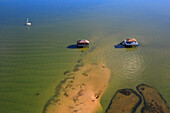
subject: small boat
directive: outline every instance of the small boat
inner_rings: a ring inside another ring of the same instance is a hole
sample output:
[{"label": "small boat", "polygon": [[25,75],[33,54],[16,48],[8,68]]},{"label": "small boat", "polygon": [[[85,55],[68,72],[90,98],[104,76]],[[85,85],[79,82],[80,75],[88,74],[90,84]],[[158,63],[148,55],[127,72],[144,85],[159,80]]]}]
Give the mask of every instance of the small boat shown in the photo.
[{"label": "small boat", "polygon": [[27,17],[27,21],[25,25],[30,26],[31,26],[31,21],[30,23],[28,18]]},{"label": "small boat", "polygon": [[129,38],[131,39],[127,39],[120,43],[121,45],[129,47],[127,46],[138,46],[138,43],[136,39],[134,38]]},{"label": "small boat", "polygon": [[89,47],[89,41],[87,40],[78,40],[77,43],[77,47],[80,48],[85,47]]}]

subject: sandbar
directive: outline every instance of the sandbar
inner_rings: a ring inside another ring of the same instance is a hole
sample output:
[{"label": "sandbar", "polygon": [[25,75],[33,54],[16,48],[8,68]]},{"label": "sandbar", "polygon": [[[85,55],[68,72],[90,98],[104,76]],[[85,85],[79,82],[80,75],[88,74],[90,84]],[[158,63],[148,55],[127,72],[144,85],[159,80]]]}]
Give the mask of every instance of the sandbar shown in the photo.
[{"label": "sandbar", "polygon": [[65,72],[65,76],[66,74],[67,76],[60,84],[56,89],[57,91],[54,95],[47,103],[44,109],[43,113],[92,113],[98,110],[102,111],[103,109],[100,103],[100,100],[108,84],[110,76],[110,70],[103,64],[88,64],[84,65],[78,66],[75,67],[77,68],[72,71]]}]

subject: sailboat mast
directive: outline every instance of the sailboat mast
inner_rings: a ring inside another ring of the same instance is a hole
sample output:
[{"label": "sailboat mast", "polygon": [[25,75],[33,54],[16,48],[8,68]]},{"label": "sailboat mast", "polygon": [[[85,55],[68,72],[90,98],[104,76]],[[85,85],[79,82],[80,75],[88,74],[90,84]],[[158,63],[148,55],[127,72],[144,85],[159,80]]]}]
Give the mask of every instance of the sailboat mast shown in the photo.
[{"label": "sailboat mast", "polygon": [[27,19],[27,24],[29,21],[27,17]]},{"label": "sailboat mast", "polygon": [[31,21],[30,23],[28,17],[27,20],[26,24],[27,26],[31,26]]}]

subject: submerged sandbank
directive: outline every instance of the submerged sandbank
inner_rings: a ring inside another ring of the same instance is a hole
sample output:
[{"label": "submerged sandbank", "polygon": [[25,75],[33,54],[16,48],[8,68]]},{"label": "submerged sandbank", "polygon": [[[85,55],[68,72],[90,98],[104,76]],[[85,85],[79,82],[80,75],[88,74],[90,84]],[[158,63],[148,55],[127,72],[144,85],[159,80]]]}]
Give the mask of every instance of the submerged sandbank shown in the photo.
[{"label": "submerged sandbank", "polygon": [[142,106],[141,113],[170,113],[170,110],[165,100],[159,92],[154,88],[148,85],[144,84],[141,84],[136,87],[136,88],[139,93],[138,93],[132,89],[126,89],[128,88],[118,90],[114,96],[113,97],[106,111],[106,113],[135,113],[136,110],[142,102],[143,101],[144,101]]},{"label": "submerged sandbank", "polygon": [[72,71],[65,72],[66,77],[67,76],[60,84],[57,88],[56,91],[57,91],[55,95],[49,100],[44,109],[44,113],[70,113],[74,112],[81,113],[91,113],[97,110],[103,111],[101,104],[100,105],[100,100],[107,86],[110,76],[110,70],[107,68],[106,68],[104,64],[88,64],[86,65],[82,65],[76,66],[76,68]]},{"label": "submerged sandbank", "polygon": [[137,86],[137,89],[142,96],[144,101],[144,106],[141,111],[143,113],[170,113],[170,110],[165,100],[159,92],[154,88],[148,85],[145,84],[141,84]]},{"label": "submerged sandbank", "polygon": [[132,89],[120,89],[120,91],[119,89],[113,97],[106,111],[106,113],[134,113],[139,105],[141,104],[142,100],[142,99],[139,94]]}]

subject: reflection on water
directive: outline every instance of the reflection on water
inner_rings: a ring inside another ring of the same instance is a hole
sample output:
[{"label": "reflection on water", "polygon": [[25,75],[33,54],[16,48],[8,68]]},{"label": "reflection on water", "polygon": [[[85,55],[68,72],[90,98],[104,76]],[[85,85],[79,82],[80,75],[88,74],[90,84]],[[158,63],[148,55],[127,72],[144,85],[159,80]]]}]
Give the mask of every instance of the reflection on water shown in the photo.
[{"label": "reflection on water", "polygon": [[122,66],[124,73],[125,76],[124,77],[128,79],[140,78],[139,76],[142,72],[144,69],[144,65],[142,64],[144,64],[142,56],[141,57],[140,53],[135,52],[137,51],[137,48],[129,48],[125,50],[129,53],[127,53],[125,55],[125,57],[122,62],[124,62],[124,66],[123,64]]},{"label": "reflection on water", "polygon": [[75,44],[67,46],[67,48],[72,49],[76,49],[82,52],[82,51],[86,51],[90,48],[88,47],[83,47],[79,48],[78,49],[77,44]]},{"label": "reflection on water", "polygon": [[79,51],[84,52],[88,51],[90,49],[87,47],[83,47],[85,48],[78,48]]},{"label": "reflection on water", "polygon": [[139,47],[133,46],[131,47],[125,48],[126,50],[126,52],[136,52],[138,48]]},{"label": "reflection on water", "polygon": [[26,30],[29,30],[27,31],[31,30],[31,26],[26,26]]},{"label": "reflection on water", "polygon": [[116,48],[124,48],[126,47],[120,44],[118,44],[113,46]]},{"label": "reflection on water", "polygon": [[[116,74],[116,80],[117,78],[119,80],[115,82],[121,83],[120,82],[125,80],[128,81],[132,82],[143,81],[143,77],[142,76],[144,69],[145,65],[142,54],[141,55],[140,48],[141,48],[140,46],[138,47],[133,46],[130,48],[121,48],[119,49],[115,48],[115,50],[112,55],[113,56],[109,58],[113,61],[108,64],[110,64],[112,68],[111,68],[113,71],[113,75],[115,76]],[[116,66],[112,65],[112,64],[116,64]],[[129,83],[127,82],[127,84],[131,84]],[[117,67],[117,69],[116,69],[115,67]],[[114,71],[115,69],[117,70],[115,71]],[[113,78],[115,79],[114,77]]]}]

